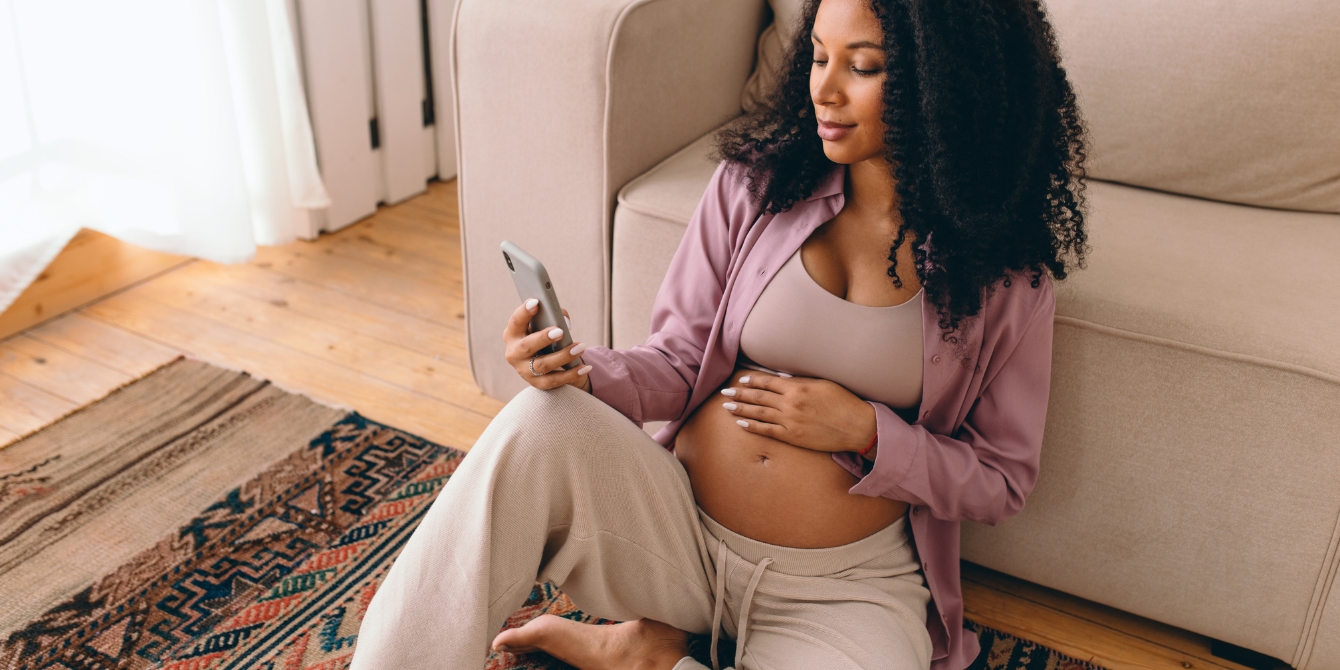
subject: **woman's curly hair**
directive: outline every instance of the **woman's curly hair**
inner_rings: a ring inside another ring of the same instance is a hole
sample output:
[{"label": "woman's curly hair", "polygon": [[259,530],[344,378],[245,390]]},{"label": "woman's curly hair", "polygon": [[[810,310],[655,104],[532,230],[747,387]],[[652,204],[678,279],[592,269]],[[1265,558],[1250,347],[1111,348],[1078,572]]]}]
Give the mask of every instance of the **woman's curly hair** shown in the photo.
[{"label": "woman's curly hair", "polygon": [[[1088,239],[1084,223],[1085,134],[1073,91],[1061,66],[1056,39],[1038,0],[869,0],[883,30],[886,76],[883,92],[886,154],[892,168],[902,221],[889,255],[889,276],[901,288],[895,253],[910,232],[914,237],[914,259],[927,297],[937,306],[942,337],[951,343],[962,319],[976,315],[998,281],[1008,287],[1010,272],[1029,272],[1036,289],[1045,270],[1061,281],[1073,265],[1083,266]],[[807,0],[801,26],[787,52],[787,66],[759,109],[717,134],[718,157],[743,165],[751,195],[771,213],[783,212],[810,195],[835,166],[824,154],[809,88],[812,53],[811,36],[819,1]]]}]

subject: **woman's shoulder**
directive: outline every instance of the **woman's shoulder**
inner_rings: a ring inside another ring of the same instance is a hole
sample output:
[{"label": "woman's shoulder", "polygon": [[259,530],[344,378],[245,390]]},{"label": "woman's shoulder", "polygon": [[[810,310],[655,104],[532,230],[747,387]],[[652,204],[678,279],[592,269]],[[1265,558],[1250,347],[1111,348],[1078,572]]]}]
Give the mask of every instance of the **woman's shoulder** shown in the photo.
[{"label": "woman's shoulder", "polygon": [[707,189],[709,193],[714,192],[732,199],[750,199],[750,185],[751,173],[748,165],[731,159],[724,159],[718,163]]},{"label": "woman's shoulder", "polygon": [[990,288],[983,308],[998,322],[1004,320],[1030,322],[1039,318],[1052,318],[1055,310],[1055,296],[1052,278],[1047,271],[1038,272],[1031,269],[1008,271],[1006,276],[998,280]]},{"label": "woman's shoulder", "polygon": [[731,160],[723,160],[717,166],[708,184],[699,206],[699,210],[691,226],[701,226],[724,233],[730,240],[737,241],[738,236],[743,234],[762,210],[750,188],[750,174],[747,166]]}]

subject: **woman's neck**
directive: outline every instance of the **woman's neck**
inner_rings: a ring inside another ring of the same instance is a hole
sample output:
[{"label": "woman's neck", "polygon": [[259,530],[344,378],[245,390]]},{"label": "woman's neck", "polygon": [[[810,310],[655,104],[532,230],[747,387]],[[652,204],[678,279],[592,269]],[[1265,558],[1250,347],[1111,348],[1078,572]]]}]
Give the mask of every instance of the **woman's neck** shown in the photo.
[{"label": "woman's neck", "polygon": [[861,162],[850,164],[846,173],[845,186],[846,202],[844,208],[852,211],[863,217],[898,218],[898,199],[890,166],[885,158],[873,158]]}]

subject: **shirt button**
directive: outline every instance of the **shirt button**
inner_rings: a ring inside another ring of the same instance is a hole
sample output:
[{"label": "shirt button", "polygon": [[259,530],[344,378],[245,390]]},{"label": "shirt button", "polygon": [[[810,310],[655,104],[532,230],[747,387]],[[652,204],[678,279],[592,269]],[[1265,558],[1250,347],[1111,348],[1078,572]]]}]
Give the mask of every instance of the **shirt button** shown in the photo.
[{"label": "shirt button", "polygon": [[937,354],[933,356],[932,361],[932,362],[937,364],[941,362],[941,356]]}]

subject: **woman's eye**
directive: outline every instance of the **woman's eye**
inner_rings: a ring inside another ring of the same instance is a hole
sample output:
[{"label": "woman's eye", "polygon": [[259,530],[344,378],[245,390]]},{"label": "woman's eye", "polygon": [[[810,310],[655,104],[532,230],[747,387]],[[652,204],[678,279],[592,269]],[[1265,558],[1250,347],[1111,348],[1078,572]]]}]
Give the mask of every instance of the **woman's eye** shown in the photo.
[{"label": "woman's eye", "polygon": [[876,68],[877,69],[863,70],[858,68],[852,67],[853,71],[860,75],[865,76],[870,76],[878,74],[883,70]]},{"label": "woman's eye", "polygon": [[813,64],[820,66],[826,65],[828,61],[815,58],[813,60]]}]

